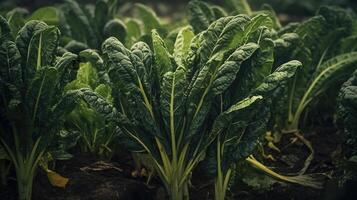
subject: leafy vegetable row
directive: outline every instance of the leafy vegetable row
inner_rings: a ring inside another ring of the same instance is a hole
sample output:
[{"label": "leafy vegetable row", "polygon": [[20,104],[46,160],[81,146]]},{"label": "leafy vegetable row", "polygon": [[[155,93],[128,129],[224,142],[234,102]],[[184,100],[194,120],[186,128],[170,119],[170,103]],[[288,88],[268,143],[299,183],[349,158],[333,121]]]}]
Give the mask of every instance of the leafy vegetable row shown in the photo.
[{"label": "leafy vegetable row", "polygon": [[[66,150],[78,144],[83,151],[107,158],[114,154],[119,143],[129,151],[146,153],[172,200],[189,199],[189,185],[192,173],[199,163],[203,163],[205,172],[214,180],[215,199],[222,200],[226,198],[234,174],[245,161],[271,175],[285,181],[317,187],[318,184],[307,178],[278,176],[252,156],[267,131],[293,133],[304,142],[312,152],[300,174],[304,174],[313,158],[314,151],[311,143],[299,133],[305,129],[300,116],[309,114],[322,95],[329,93],[337,95],[338,88],[357,67],[357,53],[353,42],[356,38],[355,17],[352,12],[333,7],[321,7],[315,16],[303,22],[282,26],[272,8],[266,5],[260,11],[252,11],[246,1],[227,1],[230,10],[200,1],[191,1],[188,6],[188,23],[164,24],[150,8],[140,4],[135,5],[138,19],[126,18],[119,20],[117,11],[118,3],[114,0],[99,0],[94,7],[84,7],[72,0],[68,0],[57,7],[41,8],[31,15],[21,9],[15,9],[9,12],[6,18],[0,16],[0,90],[1,128],[0,165],[2,182],[6,179],[10,159],[17,175],[19,199],[31,199],[33,177],[39,162],[49,154],[55,159],[69,159],[73,156]],[[340,90],[340,113],[353,142],[353,77]]]}]

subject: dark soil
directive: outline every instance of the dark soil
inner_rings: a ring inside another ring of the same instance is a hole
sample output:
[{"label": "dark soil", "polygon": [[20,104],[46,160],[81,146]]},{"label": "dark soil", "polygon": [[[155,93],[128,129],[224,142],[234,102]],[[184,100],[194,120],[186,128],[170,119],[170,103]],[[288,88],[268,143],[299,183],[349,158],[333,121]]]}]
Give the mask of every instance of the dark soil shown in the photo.
[{"label": "dark soil", "polygon": [[[93,156],[82,154],[76,154],[72,160],[64,161],[57,161],[55,171],[64,177],[69,178],[69,181],[66,188],[53,187],[50,183],[44,171],[39,169],[34,182],[33,191],[33,199],[36,200],[125,200],[152,200],[155,192],[146,185],[144,181],[131,178],[130,174],[133,168],[125,163],[126,159],[122,159],[123,163],[109,162],[93,158]],[[0,189],[0,199],[12,200],[16,199],[16,181],[10,181],[8,187]]]},{"label": "dark soil", "polygon": [[[244,200],[330,200],[350,200],[357,199],[357,182],[350,182],[344,189],[339,189],[338,184],[342,172],[338,167],[342,158],[342,145],[344,135],[334,127],[328,127],[326,128],[317,128],[313,131],[308,131],[304,135],[312,144],[315,151],[314,158],[307,171],[307,174],[312,174],[318,178],[325,182],[323,189],[316,189],[293,184],[282,184],[278,183],[274,184],[268,189],[253,188],[242,182],[238,183],[231,188],[230,193],[231,199]],[[265,147],[266,154],[272,154],[277,161],[273,161],[262,159],[258,159],[275,171],[287,175],[292,175],[297,172],[303,167],[305,159],[309,155],[309,151],[302,143],[298,141],[293,144],[289,145],[294,137],[294,134],[285,134],[277,145],[281,149],[280,153]],[[214,192],[214,188],[206,182],[206,187],[202,188],[196,186],[191,195],[192,199],[213,199]],[[205,181],[200,180],[198,185],[205,184]]]},{"label": "dark soil", "polygon": [[[33,191],[33,200],[147,200],[156,199],[161,200],[165,199],[159,181],[156,177],[150,182],[150,186],[147,186],[144,179],[135,179],[131,177],[131,173],[134,169],[130,156],[127,154],[119,155],[113,158],[111,162],[102,161],[89,155],[81,154],[76,154],[72,160],[66,161],[58,161],[56,164],[56,171],[63,176],[69,178],[70,181],[65,189],[58,188],[51,186],[45,173],[40,169],[35,179]],[[341,176],[341,172],[338,167],[342,156],[342,148],[343,134],[333,127],[319,128],[308,132],[304,135],[312,144],[315,150],[315,156],[307,172],[310,174],[319,174],[324,177],[326,181],[324,189],[315,189],[298,185],[274,183],[269,189],[263,190],[251,187],[244,183],[240,182],[233,186],[228,194],[232,199],[249,200],[312,200],[316,199],[327,200],[357,199],[355,195],[356,182],[351,182],[342,190],[338,188],[338,180]],[[296,142],[292,145],[288,145],[293,137],[292,134],[283,136],[281,141],[276,145],[281,149],[281,153],[265,148],[267,154],[272,154],[277,160],[273,161],[259,159],[277,172],[284,174],[295,173],[303,166],[303,163],[309,153],[308,149],[300,142]],[[213,199],[213,191],[212,183],[196,170],[194,173],[192,187],[190,196],[192,200],[204,200]],[[10,179],[7,188],[0,188],[0,199],[12,200],[16,200],[16,181]]]}]

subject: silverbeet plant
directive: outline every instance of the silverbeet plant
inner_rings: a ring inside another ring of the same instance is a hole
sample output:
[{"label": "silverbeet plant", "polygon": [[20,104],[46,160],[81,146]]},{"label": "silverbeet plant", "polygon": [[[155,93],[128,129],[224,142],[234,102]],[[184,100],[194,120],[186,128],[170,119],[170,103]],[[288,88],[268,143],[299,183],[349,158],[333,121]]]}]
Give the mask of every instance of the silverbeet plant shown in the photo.
[{"label": "silverbeet plant", "polygon": [[[167,50],[164,42],[156,31],[152,31],[153,53],[147,44],[139,42],[128,49],[119,41],[113,37],[106,40],[102,46],[103,61],[111,82],[114,102],[110,103],[93,91],[86,89],[79,90],[84,100],[109,120],[116,122],[123,132],[136,144],[139,149],[144,149],[152,158],[158,173],[171,199],[176,200],[189,199],[188,188],[192,171],[205,157],[207,148],[221,132],[221,128],[225,128],[227,117],[233,119],[244,110],[259,102],[264,96],[245,93],[237,95],[242,98],[234,98],[224,106],[222,113],[212,114],[214,106],[218,105],[217,101],[230,87],[237,79],[237,74],[260,77],[266,77],[258,73],[246,74],[240,71],[241,64],[250,58],[254,52],[259,48],[259,44],[251,42],[251,38],[258,38],[264,29],[263,24],[271,22],[266,15],[260,15],[253,18],[243,15],[222,18],[213,22],[208,29],[195,36],[189,28],[184,28],[179,32],[175,44],[173,56]],[[268,80],[261,88],[268,89],[270,85]],[[294,69],[301,64],[295,61],[293,65],[289,65]],[[254,137],[247,143],[253,146],[256,138]],[[287,73],[282,71],[277,73],[282,75]],[[241,86],[243,90],[245,86],[243,82]]]},{"label": "silverbeet plant", "polygon": [[[104,158],[109,158],[113,153],[112,148],[113,140],[117,138],[119,132],[115,131],[116,127],[111,125],[110,123],[106,123],[102,116],[98,115],[96,111],[91,108],[83,101],[78,101],[78,105],[76,107],[70,114],[66,116],[65,127],[66,130],[79,134],[79,145],[82,151],[91,153]],[[112,102],[111,88],[107,82],[106,73],[103,69],[103,62],[97,52],[90,49],[88,49],[83,51],[79,54],[81,62],[78,70],[76,79],[65,86],[66,91],[84,88],[91,89],[105,98],[108,102]]]},{"label": "silverbeet plant", "polygon": [[77,53],[88,48],[93,48],[98,49],[102,41],[110,36],[114,36],[123,40],[126,38],[126,29],[125,24],[121,20],[114,18],[118,7],[118,0],[100,0],[96,1],[95,5],[90,5],[90,8],[84,5],[80,5],[76,0],[66,0],[59,8],[58,12],[60,13],[60,26],[61,30],[65,36],[64,41],[68,42],[65,47],[68,51]]},{"label": "silverbeet plant", "polygon": [[70,53],[66,53],[60,58],[55,57],[56,53],[60,34],[57,28],[38,21],[29,21],[20,30],[16,38],[12,37],[11,30],[6,19],[0,16],[0,26],[1,30],[0,41],[0,119],[0,144],[5,151],[7,156],[11,161],[16,172],[18,187],[18,198],[21,200],[30,200],[31,196],[33,179],[41,156],[46,152],[48,146],[59,131],[64,118],[63,116],[68,112],[76,105],[72,94],[63,94],[63,89],[66,83],[70,81],[77,56]]},{"label": "silverbeet plant", "polygon": [[[298,70],[297,74],[276,96],[277,102],[274,113],[274,117],[277,125],[283,132],[293,133],[298,138],[310,149],[311,153],[306,160],[304,166],[299,172],[299,174],[304,174],[314,156],[314,151],[311,143],[300,134],[301,129],[304,128],[301,124],[303,115],[309,112],[309,108],[313,108],[313,104],[319,100],[323,95],[328,96],[337,96],[337,91],[335,86],[341,85],[356,68],[357,64],[357,52],[348,51],[345,45],[343,49],[340,43],[344,38],[348,38],[352,34],[352,27],[353,19],[350,12],[340,8],[324,6],[320,8],[315,16],[299,24],[292,24],[285,27],[279,31],[280,38],[275,41],[276,50],[275,59],[275,66],[292,58],[297,59],[303,63],[304,67]],[[333,101],[334,98],[329,98],[323,102]],[[349,45],[353,46],[353,42]]]},{"label": "silverbeet plant", "polygon": [[[347,79],[350,74],[354,71],[357,58],[355,52],[343,52],[339,51],[339,41],[344,38],[350,35],[352,30],[352,18],[349,12],[340,8],[330,7],[321,7],[315,16],[291,29],[292,33],[288,33],[282,36],[282,40],[277,41],[277,47],[285,52],[277,52],[277,57],[278,63],[292,57],[298,59],[303,62],[305,67],[301,69],[295,79],[291,81],[291,84],[288,89],[287,101],[288,105],[287,121],[285,127],[289,131],[295,131],[299,129],[300,117],[313,100],[327,90],[329,86],[342,82]],[[294,48],[283,48],[284,42],[294,46]]]},{"label": "silverbeet plant", "polygon": [[[259,141],[260,137],[266,132],[268,123],[270,116],[271,99],[273,92],[281,86],[285,82],[294,77],[296,70],[301,67],[301,63],[295,60],[284,64],[278,68],[271,74],[267,75],[264,79],[257,79],[253,80],[251,86],[257,83],[260,84],[257,88],[252,88],[252,91],[246,90],[248,93],[244,95],[250,97],[239,101],[239,103],[220,113],[217,118],[218,119],[213,126],[213,131],[218,132],[216,142],[213,146],[213,151],[215,151],[215,156],[208,156],[206,165],[210,167],[210,173],[216,172],[215,183],[215,200],[224,200],[230,184],[230,179],[237,169],[238,163],[244,161],[251,155]],[[242,67],[249,67],[250,73],[254,72],[269,73],[269,69],[263,72],[264,67],[257,65],[246,65],[244,63]],[[220,98],[221,105],[225,105],[226,98]],[[273,65],[265,65],[265,67],[271,68]],[[242,79],[248,79],[248,77],[236,77]],[[298,184],[307,184],[300,180]],[[253,167],[257,164],[253,162]],[[235,91],[240,90],[236,87]]]},{"label": "silverbeet plant", "polygon": [[[230,184],[230,180],[236,171],[240,161],[243,162],[252,154],[260,140],[260,137],[266,132],[270,114],[272,99],[274,92],[293,78],[297,70],[302,64],[298,61],[290,61],[273,70],[274,56],[274,40],[277,36],[273,28],[273,20],[267,15],[258,15],[250,21],[241,22],[242,30],[250,32],[242,38],[238,38],[240,45],[228,58],[222,66],[238,66],[233,83],[214,100],[213,104],[208,117],[208,123],[214,123],[211,132],[218,136],[209,148],[203,165],[206,166],[207,173],[215,177],[215,200],[222,200],[226,198],[226,194]],[[257,164],[253,162],[254,167]]]}]

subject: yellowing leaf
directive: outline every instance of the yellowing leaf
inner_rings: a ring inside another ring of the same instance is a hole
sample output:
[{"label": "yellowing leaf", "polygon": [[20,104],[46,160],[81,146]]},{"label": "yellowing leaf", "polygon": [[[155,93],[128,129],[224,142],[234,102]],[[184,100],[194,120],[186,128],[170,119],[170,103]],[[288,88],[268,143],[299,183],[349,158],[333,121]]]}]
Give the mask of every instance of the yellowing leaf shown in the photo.
[{"label": "yellowing leaf", "polygon": [[65,188],[69,180],[69,179],[64,177],[57,173],[51,170],[47,169],[46,172],[47,172],[47,176],[51,184],[52,185],[56,187]]}]

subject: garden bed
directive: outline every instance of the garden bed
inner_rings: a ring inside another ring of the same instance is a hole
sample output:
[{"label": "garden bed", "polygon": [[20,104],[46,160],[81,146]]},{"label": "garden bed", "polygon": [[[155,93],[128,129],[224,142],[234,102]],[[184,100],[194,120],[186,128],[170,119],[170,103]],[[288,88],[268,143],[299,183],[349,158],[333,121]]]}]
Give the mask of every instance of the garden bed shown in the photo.
[{"label": "garden bed", "polygon": [[[51,186],[46,175],[43,170],[40,170],[35,179],[33,195],[35,200],[94,200],[98,199],[105,200],[165,200],[165,194],[158,178],[155,176],[148,186],[145,178],[133,178],[131,174],[135,169],[129,154],[123,154],[119,156],[115,156],[111,161],[105,161],[95,158],[88,154],[74,154],[76,159],[68,161],[58,161],[56,165],[56,171],[63,176],[69,178],[69,183],[65,189],[58,188]],[[305,137],[311,141],[316,151],[315,156],[308,170],[309,174],[325,174],[326,183],[323,189],[315,189],[294,184],[281,183],[277,182],[273,183],[269,183],[270,188],[261,189],[252,187],[243,182],[241,182],[231,188],[230,195],[233,199],[256,200],[284,200],[288,199],[301,200],[327,199],[332,200],[354,199],[357,194],[353,189],[353,181],[344,190],[338,188],[338,181],[341,177],[341,172],[338,167],[342,153],[342,143],[344,134],[333,127],[321,127],[307,133]],[[297,157],[292,167],[283,161],[271,161],[265,160],[265,164],[272,167],[275,171],[287,174],[296,172],[303,166],[305,158],[308,156],[309,152],[302,143],[296,142],[286,148],[279,154],[272,150],[265,151],[277,158],[288,156],[292,156]],[[214,190],[211,184],[207,184],[208,180],[204,181],[206,177],[197,173],[193,180],[200,180],[193,183],[191,191],[191,200],[213,199]],[[9,186],[0,190],[0,199],[15,200],[16,194],[16,186],[15,181],[11,180]],[[282,140],[278,145],[285,146],[291,142],[292,136],[285,135]],[[271,181],[269,177],[267,182]]]}]

